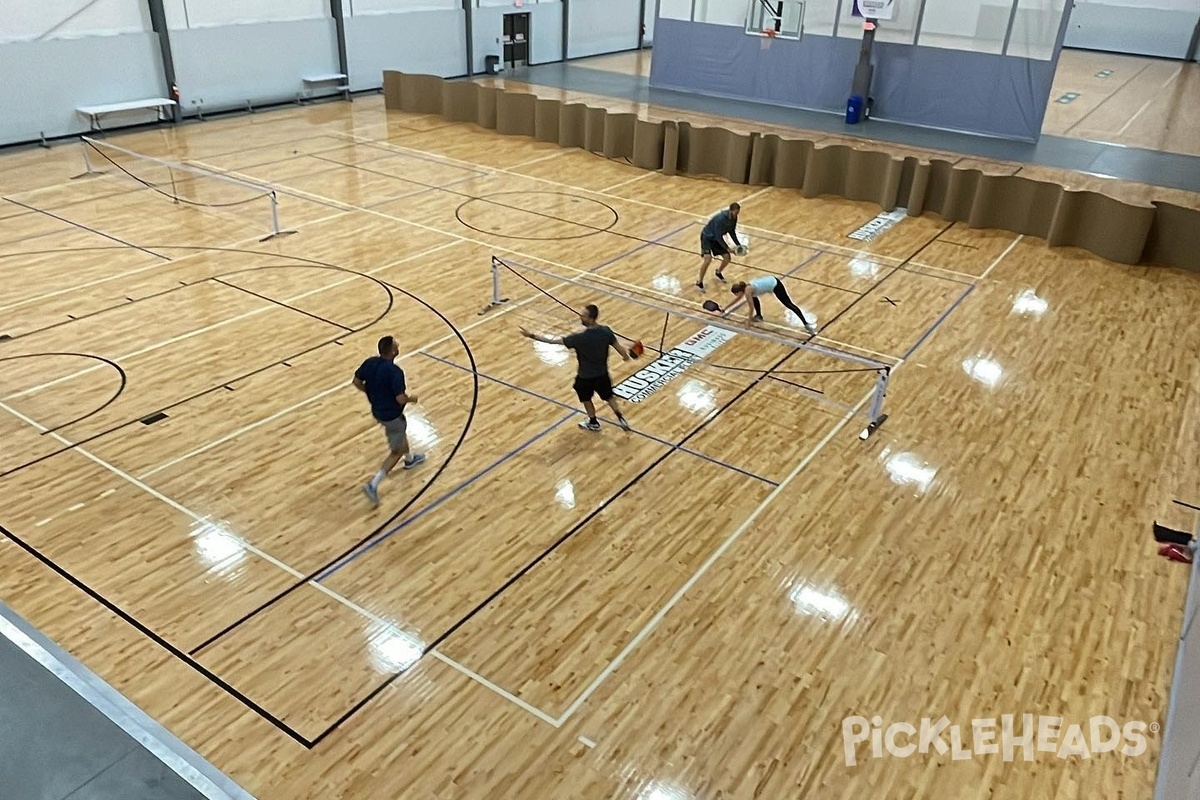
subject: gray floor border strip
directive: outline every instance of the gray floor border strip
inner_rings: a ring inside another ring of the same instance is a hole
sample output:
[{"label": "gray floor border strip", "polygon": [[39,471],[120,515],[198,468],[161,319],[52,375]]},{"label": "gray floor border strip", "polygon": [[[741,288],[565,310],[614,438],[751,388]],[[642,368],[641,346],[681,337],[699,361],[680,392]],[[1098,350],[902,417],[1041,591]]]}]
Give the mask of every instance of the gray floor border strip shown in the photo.
[{"label": "gray floor border strip", "polygon": [[41,665],[137,742],[168,768],[210,800],[256,800],[252,796],[179,740],[140,709],[5,605],[0,602],[0,634]]}]

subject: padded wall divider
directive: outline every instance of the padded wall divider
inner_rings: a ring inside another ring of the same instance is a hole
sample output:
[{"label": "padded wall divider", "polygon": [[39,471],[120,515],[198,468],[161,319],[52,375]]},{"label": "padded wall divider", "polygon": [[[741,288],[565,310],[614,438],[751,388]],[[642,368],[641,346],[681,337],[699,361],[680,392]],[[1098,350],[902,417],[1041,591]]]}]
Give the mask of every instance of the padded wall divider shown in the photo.
[{"label": "padded wall divider", "polygon": [[1044,238],[1050,246],[1076,246],[1112,261],[1127,264],[1149,263],[1200,270],[1200,211],[1158,201],[1140,206],[1094,192],[1071,190],[1054,183],[1017,176],[988,175],[973,169],[961,169],[944,160],[895,157],[884,151],[837,145],[820,147],[810,140],[786,138],[775,134],[745,134],[678,121],[649,122],[633,115],[484,86],[477,83],[387,71],[384,75],[385,106],[390,109],[440,115],[450,121],[471,122],[507,135],[522,135],[615,158],[624,157],[640,168],[671,174],[717,176],[737,184],[755,184],[797,189],[806,197],[829,195],[874,202],[887,212],[901,206],[914,217],[928,211],[975,228],[992,228]]}]

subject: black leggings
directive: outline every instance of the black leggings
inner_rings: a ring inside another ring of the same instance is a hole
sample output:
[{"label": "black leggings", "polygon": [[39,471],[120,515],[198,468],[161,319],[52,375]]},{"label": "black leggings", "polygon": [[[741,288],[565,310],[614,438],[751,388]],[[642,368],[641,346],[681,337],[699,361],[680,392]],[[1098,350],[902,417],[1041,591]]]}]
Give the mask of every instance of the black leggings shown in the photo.
[{"label": "black leggings", "polygon": [[[802,323],[807,325],[808,323],[799,307],[792,301],[782,283],[778,278],[774,289],[774,293],[778,300],[788,309],[795,313]],[[756,316],[762,317],[761,306],[757,293],[752,298]]]}]

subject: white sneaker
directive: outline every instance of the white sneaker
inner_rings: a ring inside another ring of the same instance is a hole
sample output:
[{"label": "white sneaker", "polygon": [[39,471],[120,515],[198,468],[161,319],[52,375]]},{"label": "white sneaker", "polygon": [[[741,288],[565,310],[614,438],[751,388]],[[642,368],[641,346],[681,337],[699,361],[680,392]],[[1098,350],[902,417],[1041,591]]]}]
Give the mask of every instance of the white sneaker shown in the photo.
[{"label": "white sneaker", "polygon": [[804,327],[810,335],[815,336],[818,334],[818,329],[815,324],[811,323],[805,323]]}]

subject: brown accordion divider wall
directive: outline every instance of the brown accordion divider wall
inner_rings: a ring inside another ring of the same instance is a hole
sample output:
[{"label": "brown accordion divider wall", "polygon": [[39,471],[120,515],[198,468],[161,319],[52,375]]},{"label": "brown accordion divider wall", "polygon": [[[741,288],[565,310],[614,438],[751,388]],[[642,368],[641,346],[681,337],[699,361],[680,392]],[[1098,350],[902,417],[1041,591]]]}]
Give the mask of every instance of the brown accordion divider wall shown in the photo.
[{"label": "brown accordion divider wall", "polygon": [[744,134],[677,121],[649,122],[628,114],[460,81],[388,71],[383,72],[386,108],[418,113],[437,114],[450,121],[469,122],[510,135],[520,135],[613,157],[626,157],[636,166],[670,175],[715,175],[734,183],[796,188],[806,197],[829,195],[874,202],[887,212],[900,206],[913,216],[929,211],[976,228],[992,228],[1043,238],[1052,246],[1076,246],[1112,261],[1127,264],[1149,263],[1200,270],[1200,211],[1157,201],[1147,205],[1134,205],[1095,192],[1070,190],[1060,185],[1018,176],[993,176],[974,169],[961,169],[946,161],[895,157],[881,150],[862,150],[842,145],[818,147],[812,141],[758,133]]}]

